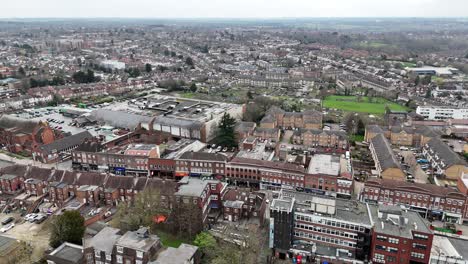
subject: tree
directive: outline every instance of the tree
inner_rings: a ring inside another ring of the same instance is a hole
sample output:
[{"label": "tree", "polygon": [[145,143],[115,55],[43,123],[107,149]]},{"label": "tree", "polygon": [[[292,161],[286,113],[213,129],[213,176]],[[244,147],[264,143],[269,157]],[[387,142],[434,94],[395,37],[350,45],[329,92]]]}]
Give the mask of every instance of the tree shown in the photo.
[{"label": "tree", "polygon": [[62,103],[63,103],[63,98],[58,94],[54,94],[52,99],[53,100],[48,103],[49,106],[56,106]]},{"label": "tree", "polygon": [[246,95],[248,96],[246,97],[250,100],[254,99],[253,98],[253,93],[249,90]]},{"label": "tree", "polygon": [[18,74],[21,76],[25,76],[26,74],[26,73],[23,67],[19,67],[18,70]]},{"label": "tree", "polygon": [[216,240],[210,233],[205,231],[200,233],[196,236],[194,241],[194,245],[198,246],[202,252],[212,251],[216,246]]},{"label": "tree", "polygon": [[426,91],[425,98],[431,98],[432,94],[432,92],[430,88],[429,87]]},{"label": "tree", "polygon": [[186,64],[190,66],[194,66],[194,63],[192,58],[191,57],[187,57],[185,61]]},{"label": "tree", "polygon": [[149,73],[152,71],[152,65],[148,63],[145,65],[145,70],[148,74]]},{"label": "tree", "polygon": [[141,75],[140,69],[136,67],[134,68],[130,68],[125,70],[129,75],[131,78],[135,78]]},{"label": "tree", "polygon": [[421,82],[423,85],[427,85],[431,83],[431,79],[432,79],[430,75],[425,75],[421,81]]},{"label": "tree", "polygon": [[137,194],[132,202],[126,202],[119,204],[118,208],[118,212],[115,219],[119,226],[119,228],[125,231],[130,230],[136,230],[140,226],[151,226],[153,222],[153,217],[157,215],[169,215],[169,210],[165,204],[161,200],[160,190],[156,188],[145,188],[145,190]]},{"label": "tree", "polygon": [[72,211],[66,211],[61,215],[57,216],[57,218],[52,222],[50,242],[51,247],[55,248],[59,246],[64,242],[68,242],[80,245],[82,244],[82,240],[85,230],[84,222],[84,218],[79,211],[74,210]]},{"label": "tree", "polygon": [[198,88],[197,87],[197,86],[193,81],[190,87],[190,91],[192,92],[196,92]]},{"label": "tree", "polygon": [[218,144],[224,147],[238,147],[238,143],[237,142],[235,128],[236,124],[236,120],[227,113],[224,113],[224,114],[218,126],[218,128],[216,140]]},{"label": "tree", "polygon": [[419,75],[417,76],[416,76],[415,80],[415,84],[416,86],[419,85],[420,81],[420,79]]},{"label": "tree", "polygon": [[171,51],[170,55],[171,53],[171,57],[176,57],[177,54],[175,53],[177,52]]},{"label": "tree", "polygon": [[220,52],[222,54],[226,54],[226,51],[223,47]]},{"label": "tree", "polygon": [[209,51],[208,45],[204,45],[201,50],[202,53],[208,53]]}]

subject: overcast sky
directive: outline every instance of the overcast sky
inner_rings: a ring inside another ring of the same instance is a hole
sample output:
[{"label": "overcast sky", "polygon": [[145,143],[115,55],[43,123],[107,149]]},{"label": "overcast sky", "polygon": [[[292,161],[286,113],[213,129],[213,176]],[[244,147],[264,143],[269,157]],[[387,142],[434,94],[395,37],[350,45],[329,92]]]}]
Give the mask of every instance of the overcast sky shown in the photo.
[{"label": "overcast sky", "polygon": [[0,0],[0,17],[5,18],[36,17],[119,17],[142,18],[263,18],[286,17],[468,17],[468,0],[18,0],[14,1]]}]

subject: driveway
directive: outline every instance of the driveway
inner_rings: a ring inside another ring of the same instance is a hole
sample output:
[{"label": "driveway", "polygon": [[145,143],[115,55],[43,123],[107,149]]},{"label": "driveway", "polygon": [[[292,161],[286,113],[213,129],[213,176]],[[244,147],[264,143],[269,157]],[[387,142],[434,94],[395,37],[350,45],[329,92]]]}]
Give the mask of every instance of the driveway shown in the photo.
[{"label": "driveway", "polygon": [[290,130],[285,130],[284,134],[282,138],[282,141],[280,142],[285,143],[290,143],[290,140],[293,135],[294,131]]},{"label": "driveway", "polygon": [[426,174],[424,170],[422,170],[420,166],[417,162],[413,152],[411,151],[402,151],[401,153],[404,158],[406,165],[407,163],[410,167],[409,171],[411,172],[415,179],[416,184],[417,183],[430,183],[428,179],[428,175]]}]

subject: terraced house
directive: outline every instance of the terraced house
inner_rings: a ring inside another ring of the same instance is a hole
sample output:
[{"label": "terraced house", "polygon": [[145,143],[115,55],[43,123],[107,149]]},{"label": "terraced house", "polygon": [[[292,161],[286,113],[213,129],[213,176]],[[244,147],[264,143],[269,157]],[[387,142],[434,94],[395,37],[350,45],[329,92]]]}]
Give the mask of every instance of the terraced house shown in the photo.
[{"label": "terraced house", "polygon": [[468,172],[467,162],[464,160],[456,153],[446,144],[438,138],[434,138],[427,142],[423,147],[423,154],[427,159],[430,163],[433,169],[435,174],[439,175],[444,178],[450,180],[457,181],[464,173]]},{"label": "terraced house", "polygon": [[400,164],[397,159],[392,149],[390,144],[383,134],[379,134],[371,139],[369,148],[373,158],[377,172],[378,172],[379,176],[385,179],[391,179],[401,181],[405,181],[405,174],[401,168]]},{"label": "terraced house", "polygon": [[298,144],[308,146],[318,147],[335,148],[339,148],[346,149],[348,144],[347,143],[347,136],[345,132],[341,131],[322,130],[304,129],[299,129],[294,132],[292,140],[294,144]]}]

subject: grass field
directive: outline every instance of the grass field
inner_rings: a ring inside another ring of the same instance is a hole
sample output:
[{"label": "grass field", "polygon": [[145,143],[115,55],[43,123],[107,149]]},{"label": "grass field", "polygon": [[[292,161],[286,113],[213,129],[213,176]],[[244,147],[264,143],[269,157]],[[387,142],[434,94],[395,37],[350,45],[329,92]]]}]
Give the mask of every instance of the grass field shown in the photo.
[{"label": "grass field", "polygon": [[368,97],[361,97],[361,101],[357,103],[357,97],[353,96],[327,96],[323,102],[323,107],[342,110],[349,112],[357,112],[373,114],[385,114],[385,107],[388,106],[391,110],[402,111],[407,110],[407,108],[398,104],[389,101],[383,98],[373,98],[371,103]]},{"label": "grass field", "polygon": [[188,243],[191,241],[184,241],[183,239],[177,238],[177,237],[173,235],[163,231],[157,230],[156,233],[159,237],[160,238],[163,245],[163,246],[168,247],[173,247],[177,248],[183,243]]}]

